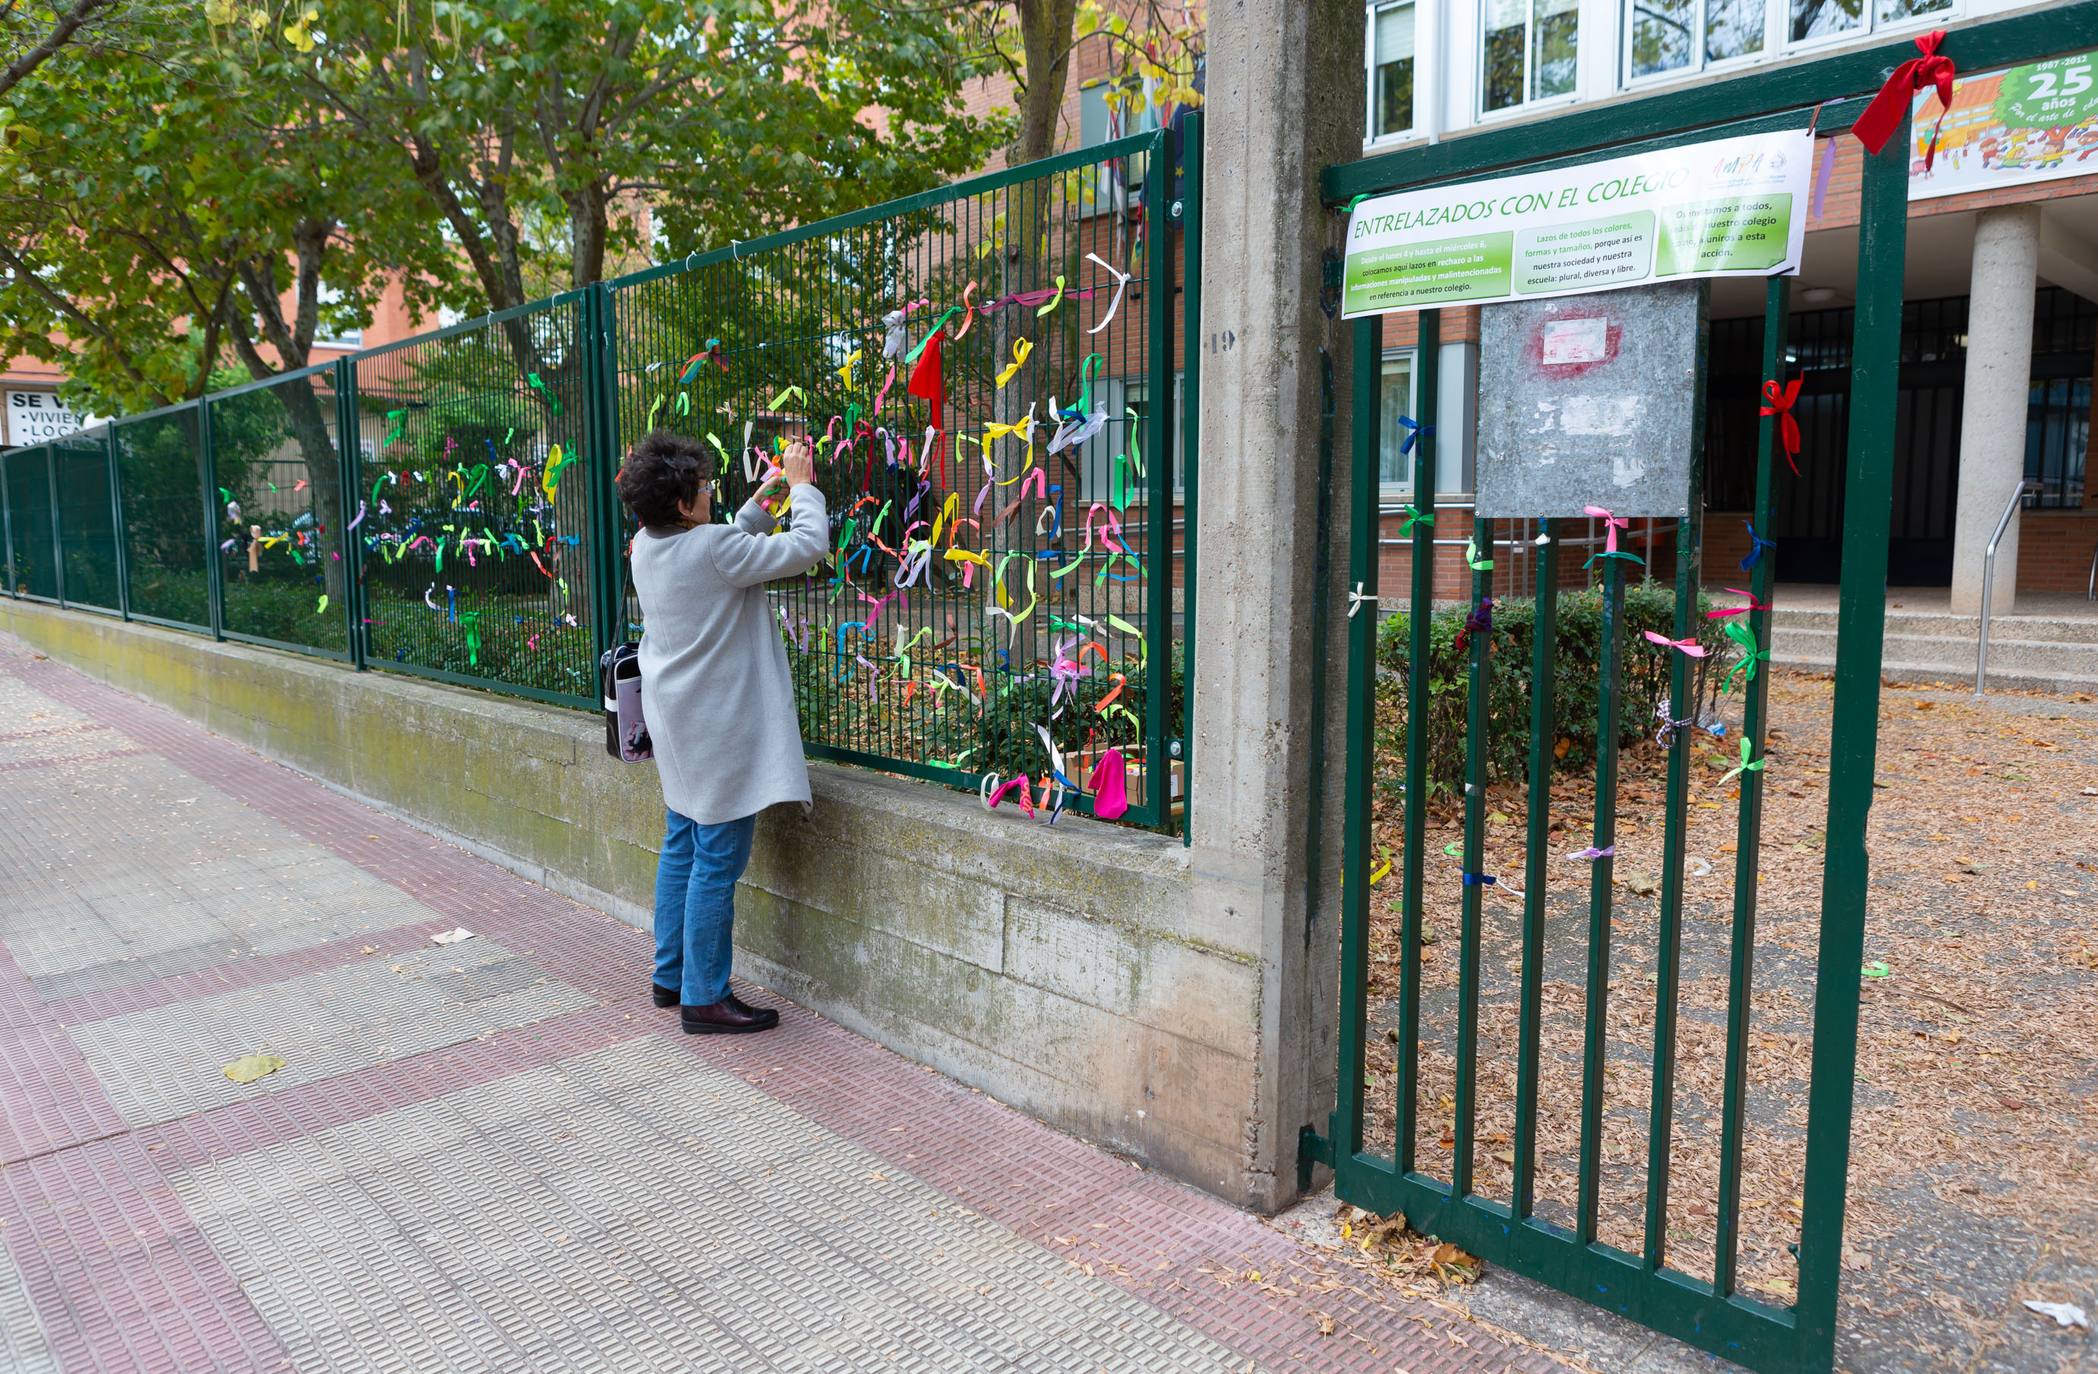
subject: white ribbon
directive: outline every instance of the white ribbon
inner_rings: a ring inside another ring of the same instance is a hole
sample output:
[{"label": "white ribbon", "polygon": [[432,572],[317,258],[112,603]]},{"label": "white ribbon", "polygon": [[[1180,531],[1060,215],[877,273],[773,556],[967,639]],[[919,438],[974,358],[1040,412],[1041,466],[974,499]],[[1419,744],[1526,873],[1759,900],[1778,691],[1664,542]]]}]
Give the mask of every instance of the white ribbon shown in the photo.
[{"label": "white ribbon", "polygon": [[1085,331],[1089,334],[1096,334],[1106,329],[1114,317],[1123,298],[1123,293],[1132,274],[1119,271],[1090,251],[1086,258],[1116,278],[1116,287],[1109,308],[1096,325]]},{"label": "white ribbon", "polygon": [[1380,599],[1375,596],[1367,596],[1363,594],[1364,583],[1358,581],[1349,593],[1348,617],[1352,619],[1364,604],[1376,604]]}]

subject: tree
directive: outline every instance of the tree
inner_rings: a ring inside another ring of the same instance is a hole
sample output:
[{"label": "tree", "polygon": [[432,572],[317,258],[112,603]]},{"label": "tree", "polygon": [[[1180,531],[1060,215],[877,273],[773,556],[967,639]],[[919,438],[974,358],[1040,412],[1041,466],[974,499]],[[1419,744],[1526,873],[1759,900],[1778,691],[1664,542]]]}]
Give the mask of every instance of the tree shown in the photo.
[{"label": "tree", "polygon": [[1202,24],[1192,0],[984,0],[970,8],[978,42],[1009,78],[1018,97],[1020,122],[1014,160],[1034,162],[1055,153],[1072,60],[1080,44],[1091,42],[1105,46],[1109,70],[1105,95],[1109,110],[1127,122],[1149,109],[1163,121],[1173,108],[1198,106],[1204,53]]},{"label": "tree", "polygon": [[21,0],[0,0],[0,73],[0,99],[71,43],[93,37],[92,21],[117,8],[117,0],[73,0],[63,4],[29,6]]},{"label": "tree", "polygon": [[370,149],[383,150],[422,193],[469,264],[491,311],[521,305],[555,282],[576,288],[603,279],[608,263],[657,246],[678,255],[930,186],[978,163],[1006,130],[1001,120],[968,114],[958,96],[966,70],[958,31],[937,13],[895,13],[869,0],[716,0],[689,6],[654,0],[404,0],[400,7],[362,6],[331,15],[311,55],[264,32],[265,62],[304,84]]}]

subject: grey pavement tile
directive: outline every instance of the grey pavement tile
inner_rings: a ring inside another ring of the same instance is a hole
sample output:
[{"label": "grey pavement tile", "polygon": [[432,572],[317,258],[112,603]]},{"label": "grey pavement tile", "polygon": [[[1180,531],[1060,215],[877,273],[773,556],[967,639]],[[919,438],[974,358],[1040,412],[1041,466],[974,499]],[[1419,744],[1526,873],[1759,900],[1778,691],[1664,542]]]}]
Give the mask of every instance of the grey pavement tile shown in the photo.
[{"label": "grey pavement tile", "polygon": [[59,1374],[57,1360],[23,1284],[22,1276],[4,1246],[0,1246],[0,1369],[15,1374]]},{"label": "grey pavement tile", "polygon": [[[165,1121],[258,1093],[269,1093],[597,1005],[593,998],[535,970],[533,983],[509,992],[463,1000],[434,979],[463,969],[486,970],[526,961],[489,940],[464,946],[431,947],[395,956],[369,956],[344,966],[66,1028],[122,1115],[134,1125]],[[245,1054],[275,1052],[287,1066],[254,1084],[238,1085],[225,1077],[221,1067]]]},{"label": "grey pavement tile", "polygon": [[[304,1369],[487,1368],[626,1371],[775,1370],[1240,1370],[1245,1361],[1108,1282],[1094,1278],[793,1112],[754,1087],[652,1035],[179,1174],[176,1190]],[[495,980],[500,959],[474,965]]]}]

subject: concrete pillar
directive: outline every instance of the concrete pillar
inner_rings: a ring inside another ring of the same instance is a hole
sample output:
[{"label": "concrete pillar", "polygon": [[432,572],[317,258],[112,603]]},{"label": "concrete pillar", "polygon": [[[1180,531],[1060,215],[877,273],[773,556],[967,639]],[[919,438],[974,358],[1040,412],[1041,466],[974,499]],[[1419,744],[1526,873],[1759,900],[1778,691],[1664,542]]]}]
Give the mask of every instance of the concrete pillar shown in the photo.
[{"label": "concrete pillar", "polygon": [[[1979,612],[1986,547],[2015,484],[2024,478],[2036,275],[2040,241],[2041,207],[2035,203],[1988,208],[1978,212],[1973,249],[1950,608],[1958,614]],[[2019,522],[2015,516],[1999,548],[1991,600],[1993,612],[2009,611],[2015,596]]]},{"label": "concrete pillar", "polygon": [[1202,339],[1201,466],[1190,901],[1205,920],[1229,919],[1257,935],[1261,966],[1256,1075],[1245,1111],[1242,1202],[1272,1211],[1293,1199],[1299,1127],[1325,1129],[1335,1079],[1342,677],[1330,666],[1324,799],[1312,801],[1311,673],[1320,496],[1318,476],[1321,348],[1328,352],[1337,397],[1326,623],[1329,666],[1344,646],[1349,374],[1346,328],[1319,308],[1323,252],[1340,242],[1340,227],[1316,189],[1322,166],[1359,157],[1365,120],[1361,0],[1213,0],[1208,9]]}]

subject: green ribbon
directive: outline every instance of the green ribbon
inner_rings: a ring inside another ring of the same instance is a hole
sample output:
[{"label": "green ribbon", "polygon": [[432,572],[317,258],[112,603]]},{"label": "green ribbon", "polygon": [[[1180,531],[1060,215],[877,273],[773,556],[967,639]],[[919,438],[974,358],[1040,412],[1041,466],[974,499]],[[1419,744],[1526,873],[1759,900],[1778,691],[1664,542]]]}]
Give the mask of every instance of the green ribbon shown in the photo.
[{"label": "green ribbon", "polygon": [[548,401],[553,415],[559,416],[563,411],[559,401],[545,384],[537,372],[528,372],[527,381],[532,387],[541,391]]},{"label": "green ribbon", "polygon": [[1768,758],[1751,760],[1753,742],[1744,736],[1740,741],[1740,764],[1725,774],[1721,780],[1722,784],[1745,772],[1763,771]]},{"label": "green ribbon", "polygon": [[1726,674],[1722,683],[1722,693],[1731,693],[1736,677],[1745,673],[1745,681],[1753,681],[1756,675],[1758,660],[1768,661],[1769,651],[1758,647],[1753,630],[1738,621],[1730,621],[1725,628],[1725,634],[1741,648],[1743,655]]},{"label": "green ribbon", "polygon": [[407,409],[397,409],[386,412],[386,418],[392,423],[388,433],[380,445],[382,451],[400,439],[404,432]]},{"label": "green ribbon", "polygon": [[469,654],[469,666],[478,667],[478,651],[480,643],[477,627],[477,622],[480,611],[459,613],[458,621],[464,627],[466,642]]},{"label": "green ribbon", "polygon": [[1411,503],[1403,507],[1405,517],[1398,532],[1401,537],[1410,536],[1416,524],[1431,526],[1435,525],[1435,516],[1431,513],[1424,513]]},{"label": "green ribbon", "polygon": [[1480,558],[1475,535],[1468,538],[1466,546],[1466,561],[1472,571],[1491,571],[1494,567],[1494,561],[1490,558]]}]

